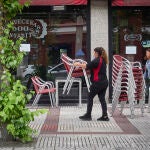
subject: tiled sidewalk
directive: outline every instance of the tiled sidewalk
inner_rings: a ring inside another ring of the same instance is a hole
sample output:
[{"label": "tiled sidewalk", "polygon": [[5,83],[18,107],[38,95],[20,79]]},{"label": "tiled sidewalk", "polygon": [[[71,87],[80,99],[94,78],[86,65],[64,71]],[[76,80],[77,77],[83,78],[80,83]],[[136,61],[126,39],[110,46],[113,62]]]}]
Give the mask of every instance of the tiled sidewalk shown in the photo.
[{"label": "tiled sidewalk", "polygon": [[[79,120],[79,116],[84,114],[86,110],[86,106],[84,103],[82,107],[74,106],[63,106],[56,108],[51,108],[49,112],[40,116],[34,119],[36,120],[30,124],[32,128],[38,130],[38,134],[34,136],[34,141],[30,143],[24,144],[17,141],[13,142],[7,141],[1,141],[0,150],[43,150],[86,150],[150,150],[150,113],[147,112],[147,107],[145,110],[144,117],[141,117],[140,109],[137,108],[135,111],[135,118],[130,120],[130,111],[128,107],[124,109],[123,115],[120,115],[117,109],[113,117],[111,117],[109,112],[110,122],[101,122],[96,120],[101,114],[101,109],[100,105],[96,104],[93,105],[92,117],[92,121],[83,121]],[[108,106],[110,113],[111,109],[111,106],[112,105]]]}]

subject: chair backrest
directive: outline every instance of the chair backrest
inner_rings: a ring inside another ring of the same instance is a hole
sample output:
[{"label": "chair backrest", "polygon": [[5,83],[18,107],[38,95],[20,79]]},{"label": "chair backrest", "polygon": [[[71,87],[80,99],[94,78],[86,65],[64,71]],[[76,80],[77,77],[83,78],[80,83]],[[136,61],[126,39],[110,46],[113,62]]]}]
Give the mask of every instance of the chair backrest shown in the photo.
[{"label": "chair backrest", "polygon": [[122,57],[119,55],[114,55],[113,58],[113,65],[117,67],[121,67],[123,63]]},{"label": "chair backrest", "polygon": [[39,85],[36,80],[35,77],[32,77],[31,79],[36,93],[38,93],[39,89]]},{"label": "chair backrest", "polygon": [[118,55],[115,55],[113,56],[114,60],[121,62],[122,60],[122,56]]},{"label": "chair backrest", "polygon": [[40,84],[40,85],[45,83],[46,82],[39,77],[40,76],[35,76],[35,79],[38,84]]},{"label": "chair backrest", "polygon": [[63,54],[61,56],[62,63],[63,61],[64,66],[68,73],[70,71],[71,67],[73,64],[72,65],[73,61],[70,57],[69,57]]}]

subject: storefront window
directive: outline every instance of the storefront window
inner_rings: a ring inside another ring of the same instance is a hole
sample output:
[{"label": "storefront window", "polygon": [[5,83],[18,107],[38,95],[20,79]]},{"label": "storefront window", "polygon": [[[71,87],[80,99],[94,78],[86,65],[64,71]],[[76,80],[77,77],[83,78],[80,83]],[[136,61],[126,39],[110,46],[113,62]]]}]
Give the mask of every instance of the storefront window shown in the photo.
[{"label": "storefront window", "polygon": [[122,9],[114,9],[113,12],[113,54],[118,54],[123,56],[131,61],[140,61],[142,64],[145,54],[145,49],[148,47],[150,47],[150,10],[145,8],[141,9],[136,9],[132,8],[124,9],[126,8]]},{"label": "storefront window", "polygon": [[[17,76],[22,78],[22,81],[27,85],[28,80],[33,74],[37,74],[45,80],[55,80],[55,77],[60,76],[66,76],[66,72],[64,67],[61,63],[61,58],[60,60],[61,53],[66,53],[70,58],[80,57],[76,55],[78,51],[82,51],[84,55],[82,59],[86,59],[86,6],[81,5],[79,6],[67,6],[60,10],[54,9],[54,7],[49,7],[49,9],[44,9],[41,12],[40,7],[36,7],[36,9],[33,7],[27,10],[22,14],[17,16],[14,20],[15,28],[11,35],[13,39],[17,38],[21,36],[27,39],[24,44],[30,44],[30,51],[26,52],[26,56],[25,56],[23,61],[17,71]],[[34,9],[34,11],[31,10]]]}]

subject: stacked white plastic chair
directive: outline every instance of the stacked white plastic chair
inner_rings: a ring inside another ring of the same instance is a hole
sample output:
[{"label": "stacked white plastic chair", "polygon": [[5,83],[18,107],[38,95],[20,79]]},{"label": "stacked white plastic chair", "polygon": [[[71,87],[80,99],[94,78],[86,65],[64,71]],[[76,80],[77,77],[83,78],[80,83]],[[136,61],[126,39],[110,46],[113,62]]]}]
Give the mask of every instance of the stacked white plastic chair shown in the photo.
[{"label": "stacked white plastic chair", "polygon": [[74,60],[67,56],[63,54],[61,55],[61,59],[68,73],[68,74],[65,84],[63,88],[63,95],[67,90],[67,94],[68,94],[72,86],[74,78],[76,78],[84,76],[85,78],[86,83],[88,91],[90,91],[90,81],[88,77],[87,72],[84,68],[76,66],[74,66],[74,64],[75,62],[86,63],[86,61],[79,59],[74,59]]},{"label": "stacked white plastic chair", "polygon": [[[124,106],[128,101],[131,113],[131,118],[133,118],[134,114],[135,102],[136,104],[137,98],[136,96],[137,92],[137,86],[138,86],[135,81],[136,81],[135,74],[135,72],[132,72],[138,69],[136,67],[135,69],[134,63],[129,62],[128,60],[123,57],[119,55],[114,55],[113,58],[112,78],[113,93],[112,106],[112,116],[116,108],[118,103],[120,102],[121,106],[121,113],[122,113]],[[140,78],[140,85],[142,85],[144,81],[143,78]],[[143,115],[143,104],[142,102],[141,109]],[[144,95],[145,92],[143,91],[141,91],[141,95]],[[143,88],[144,86],[141,88],[144,90]]]}]

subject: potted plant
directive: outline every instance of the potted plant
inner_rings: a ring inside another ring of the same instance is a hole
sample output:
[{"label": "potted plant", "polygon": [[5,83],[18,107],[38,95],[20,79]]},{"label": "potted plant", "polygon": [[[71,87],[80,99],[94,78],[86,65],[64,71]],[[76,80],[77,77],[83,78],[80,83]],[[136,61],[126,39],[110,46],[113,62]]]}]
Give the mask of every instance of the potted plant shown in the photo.
[{"label": "potted plant", "polygon": [[32,139],[32,135],[34,132],[30,127],[29,125],[30,121],[33,121],[35,116],[45,112],[45,110],[39,110],[32,112],[27,108],[26,107],[27,102],[32,98],[33,92],[31,92],[27,94],[26,91],[26,87],[22,85],[20,80],[18,80],[11,74],[11,70],[15,70],[22,61],[23,57],[25,53],[20,51],[20,45],[24,40],[23,38],[19,38],[19,39],[14,41],[14,40],[10,38],[10,33],[14,26],[11,20],[17,13],[17,12],[22,10],[23,6],[19,4],[19,0],[13,0],[13,2],[9,0],[5,0],[0,2],[1,10],[1,15],[2,13],[4,17],[5,15],[5,21],[3,17],[3,19],[0,25],[1,25],[1,29],[3,29],[0,38],[0,63],[1,67],[0,78],[0,123],[2,135],[3,136],[7,137],[5,128],[7,129],[8,133],[9,134],[13,136],[13,138],[21,140],[23,142],[31,141]]}]

